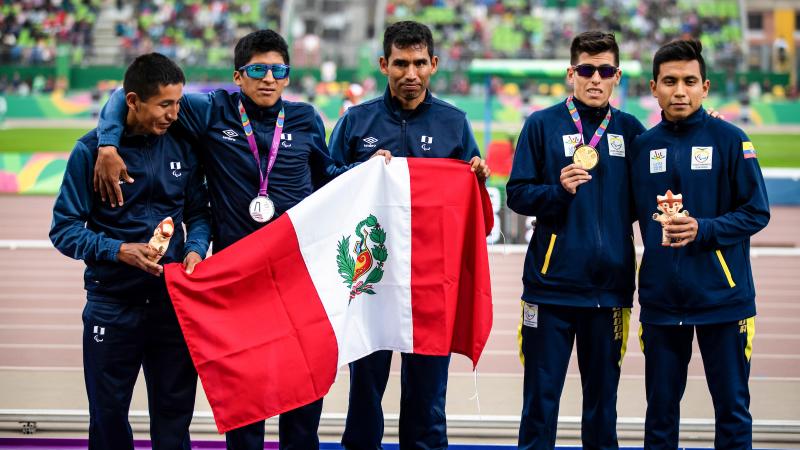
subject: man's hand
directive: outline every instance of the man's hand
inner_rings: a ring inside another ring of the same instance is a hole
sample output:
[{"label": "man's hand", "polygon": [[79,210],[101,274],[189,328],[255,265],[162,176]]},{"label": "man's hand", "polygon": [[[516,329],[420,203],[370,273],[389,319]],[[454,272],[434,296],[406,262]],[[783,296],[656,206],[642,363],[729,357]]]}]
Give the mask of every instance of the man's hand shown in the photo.
[{"label": "man's hand", "polygon": [[129,183],[133,183],[134,181],[127,172],[127,168],[124,162],[118,153],[116,148],[112,146],[104,146],[98,148],[98,155],[95,166],[94,172],[93,183],[95,192],[99,192],[103,202],[108,200],[112,208],[116,206],[122,206],[124,202],[120,185],[120,180]]},{"label": "man's hand", "polygon": [[123,243],[120,248],[117,257],[118,261],[140,269],[154,276],[161,276],[164,267],[152,261],[158,256],[158,252],[146,244],[142,243]]},{"label": "man's hand", "polygon": [[673,241],[669,246],[674,248],[683,247],[694,241],[697,235],[698,229],[698,224],[696,219],[692,217],[674,216],[664,227],[667,233],[667,236]]},{"label": "man's hand", "polygon": [[385,164],[387,164],[388,165],[392,157],[391,152],[388,150],[384,149],[380,149],[374,153],[370,158],[371,159],[375,157],[384,157],[385,159]]},{"label": "man's hand", "polygon": [[592,176],[585,170],[574,164],[570,164],[561,170],[560,181],[563,188],[571,194],[575,195],[579,186],[591,180]]},{"label": "man's hand", "polygon": [[718,111],[711,107],[708,107],[706,111],[711,117],[716,119],[725,120],[725,117]]},{"label": "man's hand", "polygon": [[183,264],[184,269],[187,274],[192,274],[196,265],[203,260],[201,256],[197,253],[192,251],[187,254],[184,259]]},{"label": "man's hand", "polygon": [[471,169],[471,171],[475,173],[477,177],[480,182],[485,182],[488,178],[491,173],[486,161],[475,155],[469,162]]}]

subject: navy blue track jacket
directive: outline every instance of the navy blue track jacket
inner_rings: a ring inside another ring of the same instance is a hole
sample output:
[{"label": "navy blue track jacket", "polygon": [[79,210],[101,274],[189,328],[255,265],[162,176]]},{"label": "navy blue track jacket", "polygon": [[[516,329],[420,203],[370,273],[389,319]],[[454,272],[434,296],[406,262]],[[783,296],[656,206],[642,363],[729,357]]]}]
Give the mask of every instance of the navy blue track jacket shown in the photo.
[{"label": "navy blue track jacket", "polygon": [[[208,210],[208,196],[197,160],[187,143],[174,135],[173,130],[162,136],[124,136],[119,146],[119,153],[136,183],[121,185],[125,201],[124,205],[113,208],[93,191],[93,173],[97,152],[96,130],[92,130],[78,140],[69,158],[63,182],[55,202],[50,237],[55,247],[67,256],[85,261],[86,267],[84,278],[88,299],[121,302],[140,302],[150,298],[168,298],[163,277],[156,277],[134,267],[117,261],[118,252],[122,243],[147,243],[161,220],[171,215],[175,225],[175,231],[167,250],[159,263],[181,262],[187,253],[194,251],[204,258],[208,250],[210,234],[210,214]],[[188,230],[188,238],[184,245],[184,222]]]},{"label": "navy blue track jacket", "polygon": [[[634,188],[636,213],[644,242],[645,250],[639,275],[639,300],[642,308],[640,321],[656,325],[691,325],[721,323],[744,319],[755,315],[755,293],[749,257],[750,237],[767,225],[770,215],[765,185],[752,143],[743,131],[730,123],[712,118],[701,108],[685,120],[678,122],[664,120],[634,141],[631,162],[631,175]],[[695,241],[682,248],[661,247],[662,225],[652,218],[657,211],[657,195],[664,195],[668,189],[682,195],[683,207],[698,223],[698,231]]]},{"label": "navy blue track jacket", "polygon": [[389,150],[393,156],[404,157],[450,158],[468,161],[475,156],[481,156],[465,113],[456,107],[434,97],[427,90],[425,98],[414,110],[404,111],[386,88],[384,95],[349,108],[337,123],[331,135],[329,148],[332,156],[338,164],[350,164],[367,160],[379,149]]},{"label": "navy blue track jacket", "polygon": [[[529,245],[524,266],[522,299],[527,302],[582,307],[631,307],[634,287],[635,255],[632,237],[632,217],[628,169],[626,158],[633,138],[645,130],[636,118],[614,108],[607,130],[597,146],[600,156],[598,165],[590,172],[593,179],[578,187],[576,195],[569,194],[560,184],[561,169],[572,163],[572,154],[580,136],[564,101],[545,109],[534,113],[526,120],[518,142],[511,173],[507,186],[507,205],[518,214],[537,217],[535,232]],[[582,120],[584,140],[587,144],[607,113],[608,108],[591,108],[574,99]]]},{"label": "navy blue track jacket", "polygon": [[[259,107],[241,92],[229,93],[223,89],[205,94],[185,94],[180,101],[181,110],[175,125],[198,142],[195,147],[206,174],[212,209],[214,252],[219,251],[265,225],[254,221],[249,214],[249,203],[258,195],[260,182],[258,168],[247,141],[240,118],[238,103],[241,98],[253,128],[259,152],[262,172],[266,170],[270,148],[280,107],[285,107],[285,120],[276,161],[269,175],[268,194],[275,205],[277,217],[312,193],[317,188],[346,169],[337,167],[328,153],[323,122],[312,106],[305,103],[280,100],[270,108]],[[111,97],[101,113],[98,129],[100,145],[117,145],[127,109],[122,90],[118,90]]]}]

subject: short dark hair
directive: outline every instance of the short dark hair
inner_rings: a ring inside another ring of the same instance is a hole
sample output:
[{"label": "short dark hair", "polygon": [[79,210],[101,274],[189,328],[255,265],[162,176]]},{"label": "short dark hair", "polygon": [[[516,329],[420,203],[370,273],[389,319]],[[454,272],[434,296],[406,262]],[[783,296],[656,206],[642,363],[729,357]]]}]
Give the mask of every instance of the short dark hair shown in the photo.
[{"label": "short dark hair", "polygon": [[126,94],[131,92],[136,93],[139,98],[143,101],[147,100],[158,92],[161,86],[165,86],[175,84],[185,84],[185,77],[183,72],[179,66],[167,57],[159,53],[149,53],[137,57],[130,65],[127,69],[124,76],[123,87]]},{"label": "short dark hair", "polygon": [[255,54],[273,51],[279,53],[283,58],[285,64],[290,65],[290,60],[287,42],[281,35],[274,31],[269,29],[265,29],[250,33],[239,40],[235,46],[234,57],[234,70],[237,70],[248,63]]},{"label": "short dark hair", "polygon": [[393,24],[386,29],[384,33],[383,43],[384,57],[388,59],[393,45],[399,49],[403,49],[412,46],[421,44],[426,46],[430,58],[433,58],[434,52],[434,44],[431,31],[426,25],[413,21],[401,21]]},{"label": "short dark hair", "polygon": [[674,61],[690,61],[697,60],[699,64],[702,82],[706,82],[706,67],[704,59],[702,55],[702,44],[697,40],[676,40],[666,44],[657,50],[653,58],[653,80],[657,81],[660,70],[660,66],[664,63]]},{"label": "short dark hair", "polygon": [[613,33],[608,33],[596,30],[582,32],[574,38],[571,43],[570,52],[571,57],[570,61],[573,66],[578,62],[578,58],[581,53],[587,53],[590,55],[595,55],[606,52],[612,52],[614,55],[615,65],[619,67],[619,48]]}]

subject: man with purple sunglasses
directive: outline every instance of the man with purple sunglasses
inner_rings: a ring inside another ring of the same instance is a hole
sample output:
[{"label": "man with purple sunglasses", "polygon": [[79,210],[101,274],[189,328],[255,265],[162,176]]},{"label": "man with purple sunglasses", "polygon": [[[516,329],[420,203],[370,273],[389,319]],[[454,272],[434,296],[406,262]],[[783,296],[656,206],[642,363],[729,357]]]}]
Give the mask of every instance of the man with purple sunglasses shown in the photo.
[{"label": "man with purple sunglasses", "polygon": [[632,234],[632,212],[626,149],[645,129],[636,118],[610,106],[609,99],[620,78],[618,45],[613,34],[590,31],[576,36],[571,45],[571,66],[567,68],[567,79],[574,87],[572,95],[550,107],[532,114],[525,123],[518,142],[511,174],[507,186],[507,204],[516,213],[537,217],[536,228],[527,251],[523,275],[521,347],[524,369],[523,405],[518,444],[520,449],[551,449],[555,446],[559,403],[573,346],[576,341],[583,395],[582,440],[585,449],[618,449],[616,429],[616,403],[621,364],[625,353],[634,286],[635,258]]}]

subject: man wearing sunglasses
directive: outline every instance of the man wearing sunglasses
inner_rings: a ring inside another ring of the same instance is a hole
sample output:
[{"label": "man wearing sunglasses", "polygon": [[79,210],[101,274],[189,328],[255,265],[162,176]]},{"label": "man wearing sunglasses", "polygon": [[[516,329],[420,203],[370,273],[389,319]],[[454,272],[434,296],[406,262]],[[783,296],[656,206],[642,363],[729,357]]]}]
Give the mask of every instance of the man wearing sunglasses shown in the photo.
[{"label": "man wearing sunglasses", "polygon": [[[350,164],[366,160],[377,148],[388,149],[394,156],[461,159],[469,163],[481,182],[489,176],[489,169],[481,158],[471,128],[464,112],[432,96],[428,89],[430,78],[437,71],[438,57],[434,55],[434,45],[430,29],[418,22],[404,21],[393,24],[385,30],[383,42],[384,55],[379,58],[380,71],[387,76],[388,86],[383,96],[349,108],[338,122],[330,138],[330,150],[337,163]],[[432,356],[403,353],[401,357],[401,388],[399,438],[400,449],[438,449],[447,448],[445,402],[450,356]],[[386,350],[376,352],[350,364],[350,389],[349,404],[342,446],[349,450],[380,450],[384,429],[381,401],[387,385],[393,352]]]},{"label": "man wearing sunglasses", "polygon": [[507,186],[507,204],[516,213],[537,217],[536,228],[528,248],[523,275],[521,346],[524,368],[523,405],[518,444],[520,449],[551,449],[555,446],[559,404],[573,345],[576,340],[583,395],[582,440],[585,449],[618,449],[616,430],[616,402],[621,363],[625,352],[634,284],[635,258],[632,234],[632,216],[626,150],[644,128],[636,118],[610,106],[609,99],[621,76],[618,47],[613,34],[591,31],[578,35],[571,43],[571,66],[566,69],[567,80],[574,86],[572,95],[550,107],[532,114],[526,121],[518,141],[511,174]]},{"label": "man wearing sunglasses", "polygon": [[[205,94],[186,94],[180,101],[181,110],[175,128],[193,143],[206,172],[212,215],[213,252],[218,252],[263,226],[305,198],[329,179],[345,170],[336,166],[328,153],[323,122],[312,106],[305,103],[284,101],[281,96],[289,81],[290,65],[287,43],[281,36],[270,30],[262,30],[246,35],[235,47],[233,80],[240,88],[240,92],[230,93],[220,90]],[[123,201],[117,180],[133,183],[115,149],[119,142],[121,119],[127,111],[118,90],[110,99],[101,113],[98,135],[101,147],[95,174],[95,188],[114,205],[122,205]],[[311,449],[320,446],[317,433],[322,406],[320,400],[281,415],[279,421],[280,448]],[[264,449],[265,424],[263,420],[226,433],[227,449]]]}]

